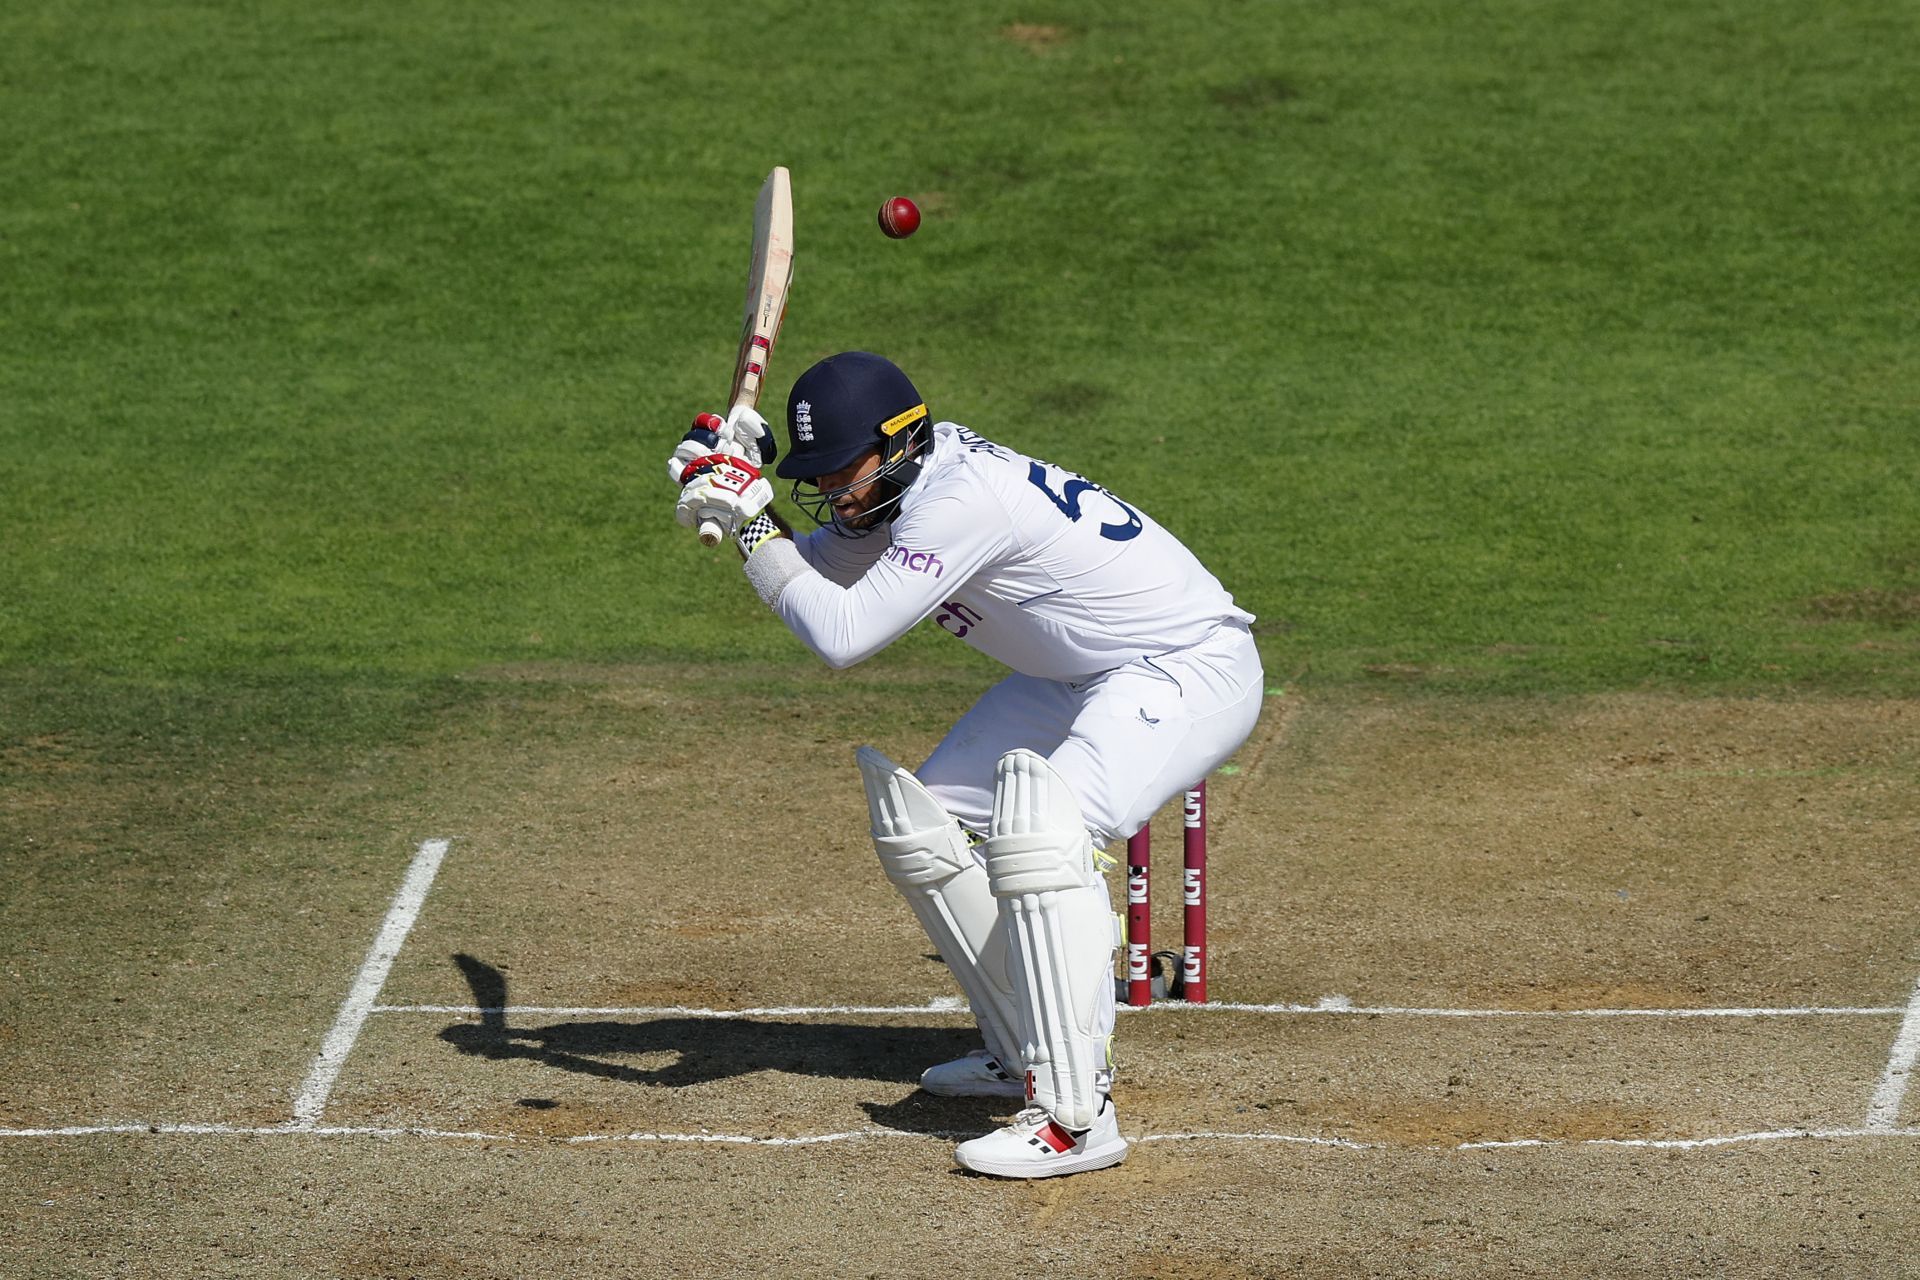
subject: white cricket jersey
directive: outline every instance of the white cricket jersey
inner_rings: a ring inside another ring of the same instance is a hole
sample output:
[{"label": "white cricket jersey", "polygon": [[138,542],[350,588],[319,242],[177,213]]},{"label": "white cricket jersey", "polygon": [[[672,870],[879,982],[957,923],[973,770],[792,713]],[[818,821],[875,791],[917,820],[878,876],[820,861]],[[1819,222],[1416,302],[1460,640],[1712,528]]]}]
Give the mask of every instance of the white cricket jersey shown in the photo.
[{"label": "white cricket jersey", "polygon": [[1016,671],[1044,679],[1073,681],[1200,642],[1224,620],[1254,620],[1184,545],[1140,510],[1073,472],[1019,454],[948,421],[935,424],[930,455],[890,523],[861,538],[844,538],[823,527],[795,541],[811,569],[786,583],[773,608],[808,647],[835,668],[865,660],[929,616],[940,627]]}]

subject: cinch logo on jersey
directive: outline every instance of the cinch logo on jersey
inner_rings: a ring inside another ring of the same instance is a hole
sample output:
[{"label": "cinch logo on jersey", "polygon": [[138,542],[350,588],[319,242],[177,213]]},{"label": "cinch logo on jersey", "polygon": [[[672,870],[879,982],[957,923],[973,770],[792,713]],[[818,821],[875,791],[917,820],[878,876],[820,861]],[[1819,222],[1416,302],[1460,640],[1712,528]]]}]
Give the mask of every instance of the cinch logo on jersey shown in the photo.
[{"label": "cinch logo on jersey", "polygon": [[884,558],[912,572],[929,573],[938,578],[944,574],[944,564],[931,552],[911,551],[899,545],[892,545],[887,549]]},{"label": "cinch logo on jersey", "polygon": [[795,408],[795,429],[797,437],[802,443],[811,443],[814,439],[811,417],[811,403],[804,400],[799,402]]}]

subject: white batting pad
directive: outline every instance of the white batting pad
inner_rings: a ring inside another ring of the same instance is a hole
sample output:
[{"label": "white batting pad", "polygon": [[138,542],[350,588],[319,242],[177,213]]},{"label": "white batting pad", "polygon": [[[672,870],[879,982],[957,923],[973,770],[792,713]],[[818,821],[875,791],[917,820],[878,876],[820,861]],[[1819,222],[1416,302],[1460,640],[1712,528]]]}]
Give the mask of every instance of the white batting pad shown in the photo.
[{"label": "white batting pad", "polygon": [[996,768],[993,812],[984,849],[991,891],[999,903],[1014,950],[1012,967],[1022,1049],[1034,1104],[1046,1109],[1060,1125],[1076,1130],[1092,1126],[1111,1081],[1110,1046],[1115,1014],[1113,968],[1116,929],[1104,884],[1093,867],[1091,839],[1072,788],[1041,756],[1024,749],[1003,755]]},{"label": "white batting pad", "polygon": [[1016,1032],[1015,999],[1009,971],[1007,936],[984,870],[972,854],[961,827],[911,773],[868,745],[855,753],[867,794],[874,844],[887,877],[900,890],[967,997],[989,1051],[1012,1074],[1024,1069]]}]

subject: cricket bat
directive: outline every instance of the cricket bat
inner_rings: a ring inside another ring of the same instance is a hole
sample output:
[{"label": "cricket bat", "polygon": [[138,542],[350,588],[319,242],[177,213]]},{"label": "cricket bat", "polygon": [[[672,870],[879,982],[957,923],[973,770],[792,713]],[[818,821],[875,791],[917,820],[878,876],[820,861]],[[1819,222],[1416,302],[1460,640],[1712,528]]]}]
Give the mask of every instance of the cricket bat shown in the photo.
[{"label": "cricket bat", "polygon": [[[772,170],[761,187],[755,206],[752,256],[746,290],[741,337],[728,404],[729,412],[738,406],[758,407],[766,366],[784,317],[793,270],[793,217],[789,170],[779,165]],[[715,547],[723,537],[720,525],[703,521],[699,533],[702,544]]]}]

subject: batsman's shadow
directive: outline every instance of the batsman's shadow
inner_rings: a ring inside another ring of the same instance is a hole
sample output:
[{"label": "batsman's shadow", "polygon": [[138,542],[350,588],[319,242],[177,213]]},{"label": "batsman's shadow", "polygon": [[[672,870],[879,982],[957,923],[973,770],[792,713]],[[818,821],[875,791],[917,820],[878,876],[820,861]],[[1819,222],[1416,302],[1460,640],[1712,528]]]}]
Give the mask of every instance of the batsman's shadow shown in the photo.
[{"label": "batsman's shadow", "polygon": [[441,1030],[439,1037],[462,1053],[495,1060],[521,1059],[597,1078],[653,1087],[683,1087],[767,1070],[822,1077],[912,1083],[928,1064],[960,1056],[978,1044],[972,1028],[856,1025],[755,1018],[662,1017],[636,1021],[565,1021],[539,1026],[509,1026],[506,1019],[507,982],[500,970],[473,957],[459,953],[454,958],[482,1011],[480,1023],[458,1023]]}]

